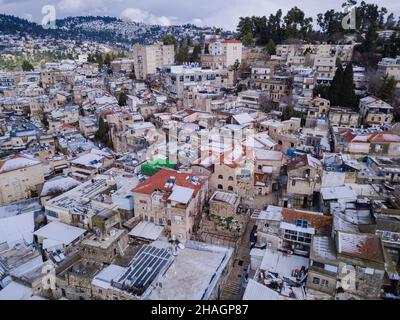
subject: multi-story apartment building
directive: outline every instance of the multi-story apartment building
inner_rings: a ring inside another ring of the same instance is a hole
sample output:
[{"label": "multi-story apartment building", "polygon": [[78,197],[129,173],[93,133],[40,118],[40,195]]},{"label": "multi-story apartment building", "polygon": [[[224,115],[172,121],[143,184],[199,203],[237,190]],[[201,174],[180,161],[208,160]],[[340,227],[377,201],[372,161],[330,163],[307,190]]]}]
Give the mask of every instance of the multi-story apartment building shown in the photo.
[{"label": "multi-story apartment building", "polygon": [[400,56],[395,57],[397,58],[383,58],[378,64],[378,71],[385,75],[392,76],[394,77],[397,83],[396,87],[400,90]]},{"label": "multi-story apartment building", "polygon": [[314,61],[314,66],[317,84],[329,84],[333,79],[335,75],[336,67],[336,56],[323,56],[317,55],[317,56]]},{"label": "multi-story apartment building", "polygon": [[135,72],[136,79],[146,79],[148,75],[155,74],[158,68],[174,64],[175,50],[173,45],[163,45],[159,44],[149,45],[141,45],[137,44],[133,46],[133,60]]},{"label": "multi-story apartment building", "polygon": [[9,159],[0,161],[0,204],[5,204],[29,198],[33,193],[37,192],[38,187],[44,182],[44,176],[42,164],[40,161],[24,156],[16,156]]},{"label": "multi-story apartment building", "polygon": [[170,66],[162,68],[162,80],[163,86],[168,93],[172,96],[179,99],[182,99],[184,95],[184,91],[199,85],[204,85],[216,88],[217,89],[223,87],[231,87],[233,84],[233,72],[226,69],[217,70],[203,69],[200,67],[186,66],[180,65],[182,66]]},{"label": "multi-story apartment building", "polygon": [[171,235],[172,238],[184,242],[191,239],[193,233],[197,228],[201,218],[202,210],[208,197],[208,177],[200,175],[185,173],[173,170],[163,169],[141,183],[132,190],[134,198],[134,208],[135,216],[143,220],[164,226]]},{"label": "multi-story apartment building", "polygon": [[362,123],[367,126],[382,126],[386,124],[390,124],[393,120],[393,107],[376,97],[372,96],[368,96],[360,100],[359,106],[360,112],[362,119]]},{"label": "multi-story apartment building", "polygon": [[347,127],[354,128],[358,127],[360,118],[360,114],[351,110],[352,109],[344,108],[330,108],[329,113],[329,117],[330,125],[334,127],[336,126],[339,127]]},{"label": "multi-story apartment building", "polygon": [[[209,54],[202,55],[201,61],[203,66],[212,68],[219,67],[229,68],[237,63],[241,64],[242,59],[242,45],[241,41],[237,40],[218,40],[210,43],[209,46]],[[215,58],[211,58],[212,55]]]},{"label": "multi-story apartment building", "polygon": [[321,162],[317,159],[309,155],[304,155],[288,162],[287,167],[287,176],[288,174],[287,187],[288,201],[295,206],[311,207],[314,200],[314,195],[320,191],[323,170]]}]

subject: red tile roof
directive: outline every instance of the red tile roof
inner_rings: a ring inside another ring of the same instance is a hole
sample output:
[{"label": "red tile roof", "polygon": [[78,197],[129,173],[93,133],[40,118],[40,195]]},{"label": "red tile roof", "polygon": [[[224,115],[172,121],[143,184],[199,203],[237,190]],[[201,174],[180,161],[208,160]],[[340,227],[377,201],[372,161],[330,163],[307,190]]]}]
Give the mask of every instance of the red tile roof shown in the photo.
[{"label": "red tile roof", "polygon": [[372,134],[370,138],[368,139],[370,143],[371,142],[400,142],[400,135],[397,133],[386,131],[388,132],[384,132],[376,133]]},{"label": "red tile roof", "polygon": [[356,234],[352,233],[338,232],[339,242],[338,240],[339,246],[338,250],[340,254],[346,255],[354,257],[379,263],[384,263],[385,261],[384,255],[382,247],[381,240],[379,236],[364,234]]},{"label": "red tile roof", "polygon": [[303,211],[292,209],[286,208],[282,208],[282,221],[289,223],[296,224],[297,219],[307,220],[309,226],[313,228],[317,229],[323,232],[330,232],[332,227],[332,222],[333,220],[332,216],[327,216],[320,214],[315,213],[308,211]]},{"label": "red tile roof", "polygon": [[[204,184],[206,179],[209,179],[203,175],[189,173],[185,173],[163,168],[158,172],[131,190],[134,192],[145,194],[150,194],[157,190],[162,190],[168,192],[172,192],[172,187],[166,187],[166,184],[170,177],[175,177],[175,185],[192,189],[194,190],[194,194],[195,196]],[[187,179],[191,177],[196,177],[200,180],[196,185]]]},{"label": "red tile roof", "polygon": [[239,40],[224,40],[223,43],[241,43],[241,41]]}]

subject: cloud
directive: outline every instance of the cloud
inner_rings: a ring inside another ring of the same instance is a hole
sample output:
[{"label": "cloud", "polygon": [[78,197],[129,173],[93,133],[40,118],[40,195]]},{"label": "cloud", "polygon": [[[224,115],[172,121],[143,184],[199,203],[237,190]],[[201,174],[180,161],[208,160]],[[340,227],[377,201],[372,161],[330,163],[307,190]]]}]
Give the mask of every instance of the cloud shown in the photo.
[{"label": "cloud", "polygon": [[197,18],[195,18],[191,20],[191,22],[193,25],[200,26],[204,26],[204,22],[203,19]]},{"label": "cloud", "polygon": [[162,16],[158,16],[154,15],[147,11],[136,8],[127,8],[120,15],[123,20],[129,21],[140,22],[148,24],[154,24],[164,26],[169,26],[173,23],[171,22],[177,18],[172,17]]}]

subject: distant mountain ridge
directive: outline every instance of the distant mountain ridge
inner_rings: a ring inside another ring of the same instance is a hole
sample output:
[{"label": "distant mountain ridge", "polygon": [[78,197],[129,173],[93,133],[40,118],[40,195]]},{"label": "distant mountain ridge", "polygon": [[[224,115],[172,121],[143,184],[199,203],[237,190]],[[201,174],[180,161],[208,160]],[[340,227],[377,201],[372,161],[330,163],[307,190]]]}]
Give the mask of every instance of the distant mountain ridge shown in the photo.
[{"label": "distant mountain ridge", "polygon": [[143,23],[127,21],[122,20],[115,17],[101,16],[86,16],[70,17],[56,20],[56,29],[45,29],[40,25],[22,18],[17,17],[10,15],[0,14],[0,33],[13,35],[28,36],[43,38],[48,37],[81,41],[95,41],[100,43],[125,44],[141,43],[146,44],[153,43],[162,39],[165,34],[172,34],[178,39],[184,36],[189,36],[193,39],[208,28],[203,28],[192,25],[172,26],[148,25]]}]

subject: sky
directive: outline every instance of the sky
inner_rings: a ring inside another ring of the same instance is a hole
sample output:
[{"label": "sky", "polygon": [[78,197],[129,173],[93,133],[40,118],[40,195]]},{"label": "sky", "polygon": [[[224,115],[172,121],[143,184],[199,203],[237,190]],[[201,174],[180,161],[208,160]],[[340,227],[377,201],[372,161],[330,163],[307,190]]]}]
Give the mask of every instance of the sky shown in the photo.
[{"label": "sky", "polygon": [[[89,15],[112,16],[152,24],[169,25],[191,23],[201,26],[215,26],[230,30],[235,30],[240,16],[260,16],[275,13],[279,8],[285,12],[296,5],[315,20],[317,14],[333,8],[339,10],[344,0],[331,0],[327,1],[319,0],[217,0],[0,0],[0,13],[11,14],[41,23],[43,16],[42,8],[47,5],[55,6],[56,18],[62,18],[70,16]],[[393,12],[397,18],[400,14],[400,0],[378,0],[372,1],[366,0],[366,2],[376,3],[387,8],[389,12]]]}]

